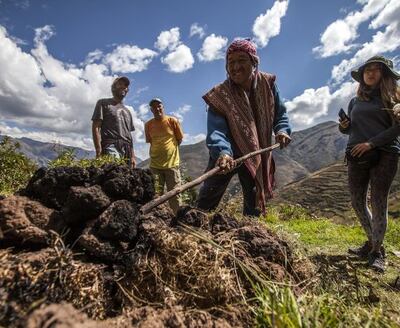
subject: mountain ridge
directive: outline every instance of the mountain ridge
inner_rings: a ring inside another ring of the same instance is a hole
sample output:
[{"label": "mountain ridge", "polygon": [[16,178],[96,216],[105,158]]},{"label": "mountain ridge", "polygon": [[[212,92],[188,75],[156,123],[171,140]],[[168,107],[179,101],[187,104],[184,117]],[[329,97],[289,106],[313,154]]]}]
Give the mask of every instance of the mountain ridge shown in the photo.
[{"label": "mountain ridge", "polygon": [[[296,181],[308,176],[314,172],[339,160],[343,157],[344,151],[347,141],[347,137],[339,132],[337,127],[337,123],[328,121],[300,131],[293,132],[292,137],[293,140],[289,146],[282,150],[274,150],[273,155],[276,165],[276,172],[275,174],[278,188],[282,188],[289,183]],[[28,138],[11,138],[11,140],[17,141],[20,145],[20,151],[33,160],[42,166],[46,166],[48,162],[56,158],[61,151],[68,149],[74,150],[75,155],[78,159],[83,158],[95,158],[95,152],[76,147],[67,146],[60,144],[39,141]],[[191,178],[195,178],[203,174],[208,164],[209,155],[205,140],[194,144],[180,146],[181,163],[183,174]],[[229,189],[234,193],[240,189],[238,179],[233,179]],[[144,168],[148,167],[149,159],[144,160],[138,159],[138,167]],[[0,135],[0,140],[4,137]]]},{"label": "mountain ridge", "polygon": [[[91,158],[95,158],[95,151],[87,150],[77,147],[69,146],[57,143],[45,142],[40,141],[24,137],[20,138],[15,138],[10,136],[0,135],[0,141],[6,137],[10,138],[10,140],[19,144],[19,148],[18,151],[22,153],[29,158],[34,161],[40,166],[47,166],[49,162],[57,158],[62,151],[69,150],[73,150],[74,154],[77,159]],[[141,159],[136,157],[138,164],[142,161]]]},{"label": "mountain ridge", "polygon": [[[313,172],[331,164],[339,160],[343,157],[345,148],[347,143],[347,136],[340,133],[335,122],[328,121],[306,129],[293,132],[292,137],[292,142],[287,148],[274,150],[273,155],[276,166],[276,170],[275,174],[277,182],[277,187],[281,188],[289,183],[293,182],[310,175]],[[180,147],[180,153],[183,172],[186,175],[195,178],[204,173],[208,163],[209,155],[205,140],[198,143],[190,145],[184,145]],[[238,180],[233,180],[229,189],[236,190],[238,186]],[[149,163],[149,158],[139,164],[139,167],[148,167]]]}]

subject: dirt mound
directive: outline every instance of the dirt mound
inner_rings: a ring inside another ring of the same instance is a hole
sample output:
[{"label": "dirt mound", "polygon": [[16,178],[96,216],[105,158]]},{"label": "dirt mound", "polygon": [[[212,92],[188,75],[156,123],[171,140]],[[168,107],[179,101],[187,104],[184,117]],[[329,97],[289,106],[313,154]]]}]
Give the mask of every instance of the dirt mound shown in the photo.
[{"label": "dirt mound", "polygon": [[3,241],[12,245],[17,245],[25,243],[32,244],[47,244],[49,241],[49,231],[61,232],[66,226],[63,218],[58,211],[45,207],[40,203],[21,196],[11,196],[0,201],[0,231],[2,231],[2,237]]},{"label": "dirt mound", "polygon": [[58,328],[101,328],[112,327],[127,328],[131,327],[150,328],[160,328],[164,327],[177,328],[231,328],[232,326],[223,319],[213,319],[208,312],[196,311],[189,312],[178,306],[166,309],[158,309],[148,306],[135,309],[119,317],[101,322],[89,319],[87,315],[77,310],[70,304],[63,303],[61,304],[52,304],[34,311],[26,320],[26,328],[45,328],[49,327]]},{"label": "dirt mound", "polygon": [[[91,186],[98,185],[104,192],[109,197],[114,201],[124,199],[132,201],[138,204],[143,204],[154,198],[154,189],[151,175],[148,170],[136,169],[131,169],[126,165],[107,164],[100,168],[91,167],[87,169],[78,167],[59,167],[51,169],[47,169],[42,168],[37,171],[29,182],[27,187],[22,194],[38,201],[51,208],[61,210],[66,203],[72,187],[82,186],[87,188]],[[93,194],[94,191],[87,190],[88,194]],[[105,198],[102,194],[99,198]]]},{"label": "dirt mound", "polygon": [[80,312],[74,308],[71,304],[63,304],[52,304],[45,307],[41,309],[35,311],[27,318],[26,323],[26,328],[45,328],[49,327],[58,328],[104,328],[109,327],[105,324],[97,321],[91,320],[85,314]]},{"label": "dirt mound", "polygon": [[[105,325],[119,327],[253,327],[254,284],[260,284],[271,279],[298,286],[313,273],[296,269],[300,262],[286,243],[255,220],[238,220],[218,213],[210,216],[194,208],[181,208],[176,218],[167,206],[161,205],[145,216],[140,213],[140,207],[154,196],[152,178],[148,171],[113,165],[108,165],[98,169],[61,168],[37,171],[22,196],[12,196],[0,201],[0,230],[4,235],[0,241],[0,325],[19,327],[92,327]],[[74,305],[54,305],[63,301]]]}]

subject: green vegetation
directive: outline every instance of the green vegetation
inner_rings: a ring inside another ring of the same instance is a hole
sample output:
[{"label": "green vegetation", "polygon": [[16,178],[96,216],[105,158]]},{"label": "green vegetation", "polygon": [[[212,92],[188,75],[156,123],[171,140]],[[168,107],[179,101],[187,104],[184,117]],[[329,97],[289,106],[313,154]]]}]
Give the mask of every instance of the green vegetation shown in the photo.
[{"label": "green vegetation", "polygon": [[[400,327],[400,289],[393,286],[395,280],[400,274],[400,259],[392,252],[400,250],[400,220],[390,218],[385,240],[385,246],[387,254],[387,271],[383,274],[377,273],[367,267],[366,261],[348,256],[347,249],[351,246],[361,245],[365,240],[365,235],[359,224],[354,224],[349,220],[350,225],[338,224],[326,218],[318,218],[307,213],[305,209],[300,206],[288,205],[274,205],[267,208],[267,215],[262,218],[263,222],[291,245],[293,250],[302,256],[310,258],[316,267],[316,274],[306,283],[307,287],[296,297],[291,289],[270,283],[267,288],[255,285],[257,306],[254,310],[258,327]],[[234,199],[227,204],[221,209],[239,218],[241,202]]]},{"label": "green vegetation", "polygon": [[8,137],[4,137],[0,144],[0,194],[5,195],[9,195],[24,187],[37,168],[34,162],[29,159],[18,151],[21,146],[17,143],[13,143]]},{"label": "green vegetation", "polygon": [[[299,206],[289,205],[283,205],[268,208],[267,214],[263,219],[268,226],[272,226],[276,231],[283,231],[298,239],[302,245],[308,249],[309,255],[313,255],[321,251],[325,253],[346,254],[348,248],[355,245],[361,245],[366,239],[364,231],[359,224],[344,225],[335,223],[326,218],[311,218],[305,209]],[[400,250],[400,220],[391,218],[390,217],[385,238],[385,246],[387,251]]]},{"label": "green vegetation", "polygon": [[[180,194],[180,199],[182,204],[193,206],[195,206],[195,205],[198,195],[197,191],[195,187],[186,190]],[[188,183],[192,181],[193,179],[189,176],[185,175],[181,169],[181,176],[182,184]]]},{"label": "green vegetation", "polygon": [[[387,253],[387,271],[383,274],[379,274],[367,268],[366,262],[347,255],[348,247],[361,244],[365,239],[364,231],[350,219],[348,225],[338,224],[326,218],[318,218],[309,214],[306,210],[299,206],[287,205],[274,205],[267,208],[267,215],[261,219],[268,227],[290,243],[295,252],[311,259],[315,266],[315,274],[305,283],[306,287],[298,293],[294,294],[293,289],[284,285],[279,285],[270,281],[253,283],[255,291],[254,308],[254,315],[257,327],[400,327],[400,290],[392,285],[400,272],[400,259],[393,253],[400,250],[400,220],[390,218],[385,243]],[[0,194],[11,194],[23,187],[36,169],[36,165],[19,152],[19,145],[11,142],[7,137],[0,142]],[[60,153],[56,159],[49,163],[49,167],[68,166],[88,167],[92,165],[99,166],[111,162],[124,163],[111,157],[104,157],[97,159],[76,159],[73,150],[67,150]],[[240,210],[241,201],[233,199],[221,209],[236,217],[241,217]],[[196,194],[183,194],[184,203],[192,203]],[[183,181],[188,182],[189,178],[183,176]]]},{"label": "green vegetation", "polygon": [[99,167],[107,163],[127,164],[125,159],[119,159],[109,155],[105,155],[98,158],[90,159],[77,159],[75,153],[73,149],[67,149],[58,152],[57,158],[49,162],[49,168],[64,166],[73,166],[84,167],[84,168],[92,166]]},{"label": "green vegetation", "polygon": [[[337,224],[325,218],[311,218],[304,209],[298,206],[284,205],[268,209],[268,214],[263,218],[268,226],[294,244],[296,248],[312,259],[316,265],[319,279],[312,284],[297,300],[298,306],[302,319],[302,323],[292,327],[400,327],[400,290],[393,288],[392,284],[400,273],[400,260],[391,252],[400,249],[400,220],[390,220],[385,240],[385,245],[388,255],[388,264],[386,273],[382,275],[369,270],[364,261],[347,256],[347,250],[350,246],[361,245],[365,240],[364,232],[359,225],[345,225]],[[274,317],[280,316],[280,312],[278,307]],[[276,327],[290,327],[287,325],[276,325]],[[286,315],[287,309],[282,314]]]}]

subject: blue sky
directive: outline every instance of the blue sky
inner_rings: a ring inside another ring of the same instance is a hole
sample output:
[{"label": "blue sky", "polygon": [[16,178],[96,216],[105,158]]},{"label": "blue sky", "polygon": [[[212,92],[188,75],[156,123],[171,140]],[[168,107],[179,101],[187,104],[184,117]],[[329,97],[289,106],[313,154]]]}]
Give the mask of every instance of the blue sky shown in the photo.
[{"label": "blue sky", "polygon": [[277,83],[288,110],[290,119],[295,130],[306,128],[327,120],[335,120],[340,106],[345,108],[355,91],[355,85],[350,79],[350,70],[378,52],[393,59],[398,69],[400,58],[400,0],[346,0],[324,1],[318,0],[264,1],[216,0],[191,1],[175,0],[121,1],[91,0],[48,1],[36,0],[0,0],[0,133],[18,137],[26,136],[41,141],[57,142],[92,149],[90,119],[97,99],[110,96],[110,84],[116,75],[126,75],[132,80],[131,89],[125,102],[131,109],[136,127],[135,148],[139,157],[147,158],[148,148],[143,139],[143,123],[151,117],[147,103],[153,97],[162,97],[167,112],[181,120],[185,135],[185,143],[193,143],[204,139],[206,131],[206,108],[201,96],[214,85],[226,79],[224,53],[228,44],[237,37],[251,37],[257,44],[261,62],[260,69],[277,75]]}]

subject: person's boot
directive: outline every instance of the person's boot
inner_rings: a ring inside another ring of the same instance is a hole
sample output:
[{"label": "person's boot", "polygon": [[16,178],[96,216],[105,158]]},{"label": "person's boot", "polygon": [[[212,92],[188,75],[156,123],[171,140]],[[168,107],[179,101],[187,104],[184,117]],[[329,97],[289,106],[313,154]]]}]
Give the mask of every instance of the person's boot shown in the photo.
[{"label": "person's boot", "polygon": [[368,258],[368,256],[372,248],[368,240],[360,247],[356,247],[350,248],[348,249],[348,253],[359,256],[359,257],[364,259]]},{"label": "person's boot", "polygon": [[385,259],[381,251],[378,252],[371,252],[368,256],[368,263],[370,267],[379,272],[382,273],[385,271]]}]

